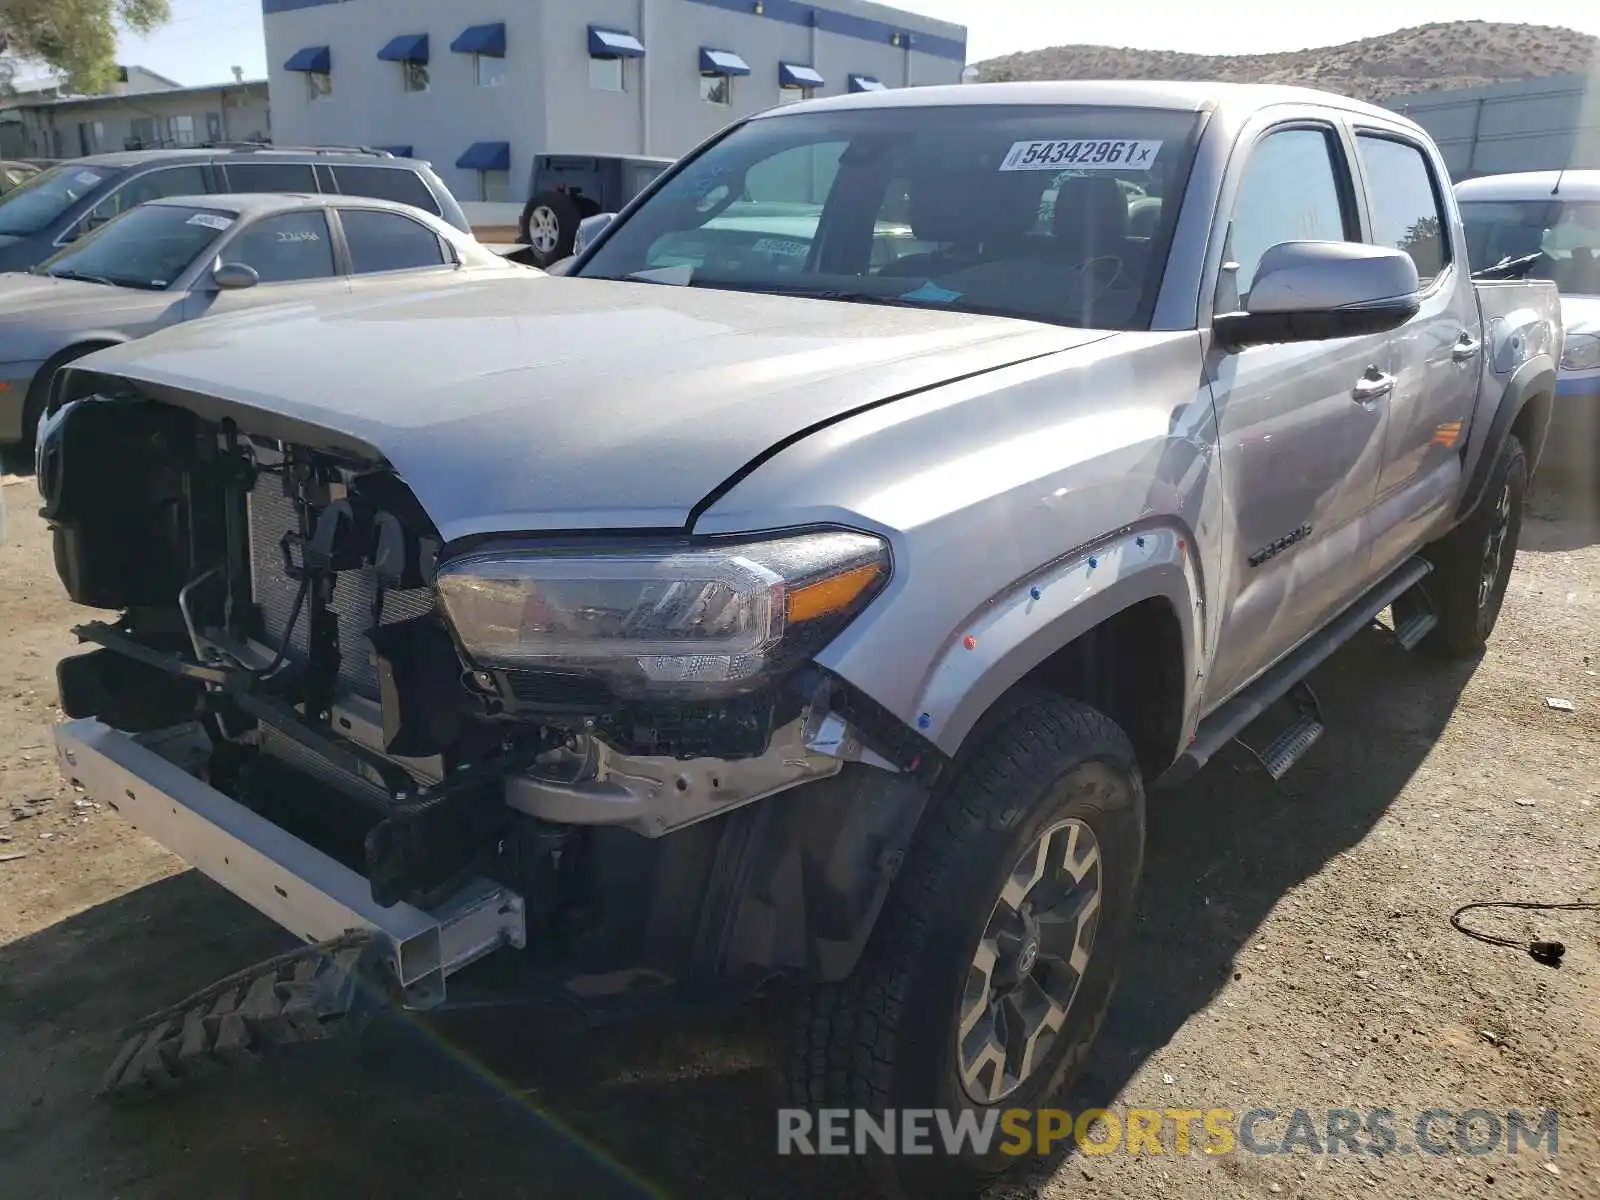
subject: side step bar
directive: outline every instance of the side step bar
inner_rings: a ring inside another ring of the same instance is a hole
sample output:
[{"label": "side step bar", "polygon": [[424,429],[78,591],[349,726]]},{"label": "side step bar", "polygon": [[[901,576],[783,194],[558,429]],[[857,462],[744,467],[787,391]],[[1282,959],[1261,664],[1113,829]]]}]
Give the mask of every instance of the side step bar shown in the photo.
[{"label": "side step bar", "polygon": [[1413,557],[1360,597],[1345,612],[1281,660],[1200,725],[1192,741],[1161,780],[1172,784],[1188,778],[1206,764],[1217,752],[1349,640],[1373,622],[1382,611],[1432,571],[1432,565],[1423,559]]},{"label": "side step bar", "polygon": [[[430,912],[403,902],[385,907],[374,902],[368,880],[195,777],[177,763],[194,759],[183,737],[168,733],[131,737],[91,718],[56,725],[55,740],[61,773],[76,788],[117,811],[134,826],[301,939],[315,944],[355,931],[369,931],[378,945],[377,961],[384,963],[403,992],[405,1008],[429,1008],[445,1001],[445,978],[501,946],[525,946],[524,899],[482,877]],[[204,742],[204,734],[194,727],[192,736]]]}]

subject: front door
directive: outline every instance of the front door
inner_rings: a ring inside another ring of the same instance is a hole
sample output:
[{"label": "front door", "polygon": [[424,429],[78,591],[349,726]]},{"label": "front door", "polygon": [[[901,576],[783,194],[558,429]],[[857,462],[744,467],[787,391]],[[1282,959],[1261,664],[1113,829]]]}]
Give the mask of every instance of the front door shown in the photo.
[{"label": "front door", "polygon": [[[1384,388],[1393,375],[1391,334],[1250,348],[1234,353],[1211,352],[1211,383],[1215,403],[1228,530],[1221,571],[1222,616],[1205,699],[1212,706],[1238,690],[1359,593],[1369,570],[1363,523],[1373,502],[1384,453]],[[1292,240],[1356,240],[1360,227],[1344,142],[1332,127],[1311,123],[1271,129],[1251,147],[1235,202],[1216,312],[1234,311],[1245,301],[1261,256],[1271,246]]]},{"label": "front door", "polygon": [[223,291],[199,290],[190,298],[196,309],[192,316],[218,315],[285,301],[307,301],[321,294],[349,292],[349,280],[338,269],[327,217],[320,208],[279,213],[256,220],[225,242],[217,255],[221,263],[243,263],[256,271],[260,280],[255,287]]},{"label": "front door", "polygon": [[1414,318],[1394,334],[1396,386],[1387,403],[1386,460],[1379,478],[1377,499],[1369,524],[1374,574],[1386,572],[1414,551],[1459,493],[1463,445],[1481,377],[1482,357],[1477,306],[1464,256],[1452,243],[1454,231],[1444,197],[1442,177],[1421,146],[1390,132],[1357,129],[1355,143],[1368,204],[1370,242],[1406,251],[1416,264],[1422,288],[1422,307]]}]

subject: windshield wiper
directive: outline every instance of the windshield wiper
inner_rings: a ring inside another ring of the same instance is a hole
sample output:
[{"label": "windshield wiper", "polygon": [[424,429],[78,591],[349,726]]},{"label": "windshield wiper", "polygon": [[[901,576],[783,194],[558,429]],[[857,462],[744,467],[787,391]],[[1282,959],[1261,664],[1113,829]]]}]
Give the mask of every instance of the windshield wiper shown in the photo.
[{"label": "windshield wiper", "polygon": [[1545,254],[1541,250],[1529,254],[1512,258],[1505,258],[1489,267],[1482,268],[1472,273],[1472,278],[1491,280],[1508,280],[1522,278]]},{"label": "windshield wiper", "polygon": [[801,286],[708,279],[691,280],[687,286],[717,290],[729,290],[774,295],[901,307],[926,307],[940,303],[845,289]]},{"label": "windshield wiper", "polygon": [[51,277],[89,282],[110,286],[122,286],[116,281],[107,277],[87,273],[59,270],[47,272]]}]

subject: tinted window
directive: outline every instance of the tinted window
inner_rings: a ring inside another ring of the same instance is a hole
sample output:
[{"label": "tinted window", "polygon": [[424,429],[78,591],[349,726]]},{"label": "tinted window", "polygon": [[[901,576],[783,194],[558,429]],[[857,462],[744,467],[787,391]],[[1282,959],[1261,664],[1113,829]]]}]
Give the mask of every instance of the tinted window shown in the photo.
[{"label": "tinted window", "polygon": [[1186,113],[1109,106],[991,106],[948,109],[930,123],[924,110],[881,108],[776,115],[741,126],[689,161],[611,232],[581,270],[584,276],[824,297],[836,301],[921,306],[1114,329],[1140,328],[1148,322],[1165,260],[1165,245],[1131,234],[1131,199],[1183,191],[1197,119]]},{"label": "tinted window", "polygon": [[244,263],[257,271],[262,283],[328,278],[335,274],[334,260],[326,218],[320,211],[286,213],[262,219],[243,231],[222,254],[226,261]]},{"label": "tinted window", "polygon": [[341,209],[340,214],[354,272],[359,274],[401,270],[443,265],[446,260],[438,238],[433,231],[417,222],[398,214],[368,210]]},{"label": "tinted window", "polygon": [[260,193],[316,193],[317,189],[311,165],[274,162],[230,163],[225,166],[230,191]]},{"label": "tinted window", "polygon": [[1535,257],[1524,277],[1554,281],[1563,294],[1600,295],[1600,202],[1546,198],[1524,200],[1470,201],[1460,204],[1469,262],[1480,267],[1494,266],[1516,258]]},{"label": "tinted window", "polygon": [[179,195],[205,195],[209,190],[202,166],[195,165],[159,169],[137,175],[94,207],[79,226],[77,233],[81,235],[150,200]]},{"label": "tinted window", "polygon": [[112,176],[112,172],[98,168],[79,167],[69,164],[49,169],[20,184],[0,201],[0,235],[22,236],[41,231],[80,200]]},{"label": "tinted window", "polygon": [[1420,149],[1401,141],[1360,134],[1356,140],[1365,181],[1372,224],[1373,243],[1405,251],[1412,257],[1424,285],[1440,273],[1448,260],[1447,244],[1443,232],[1444,222],[1431,168]]},{"label": "tinted window", "polygon": [[1225,273],[1219,286],[1218,311],[1233,311],[1248,293],[1263,253],[1278,243],[1300,240],[1348,241],[1340,180],[1345,177],[1341,158],[1336,157],[1331,134],[1312,129],[1290,129],[1270,134],[1253,148],[1239,187],[1231,229],[1229,257],[1239,265],[1236,272]]},{"label": "tinted window", "polygon": [[340,193],[388,200],[412,205],[436,215],[440,212],[438,202],[419,176],[411,170],[402,168],[349,166],[340,164],[331,168]]}]

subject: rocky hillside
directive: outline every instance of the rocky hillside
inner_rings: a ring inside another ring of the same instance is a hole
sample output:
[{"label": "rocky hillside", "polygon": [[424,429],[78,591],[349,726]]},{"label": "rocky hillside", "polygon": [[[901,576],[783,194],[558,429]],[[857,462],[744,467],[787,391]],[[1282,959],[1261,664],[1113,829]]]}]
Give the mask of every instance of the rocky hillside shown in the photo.
[{"label": "rocky hillside", "polygon": [[1315,87],[1373,101],[1430,89],[1456,88],[1593,70],[1600,66],[1600,38],[1559,27],[1475,21],[1428,24],[1341,45],[1257,55],[1218,56],[1089,45],[1066,45],[1008,55],[978,63],[984,81],[1083,79],[1173,79],[1290,84]]}]

